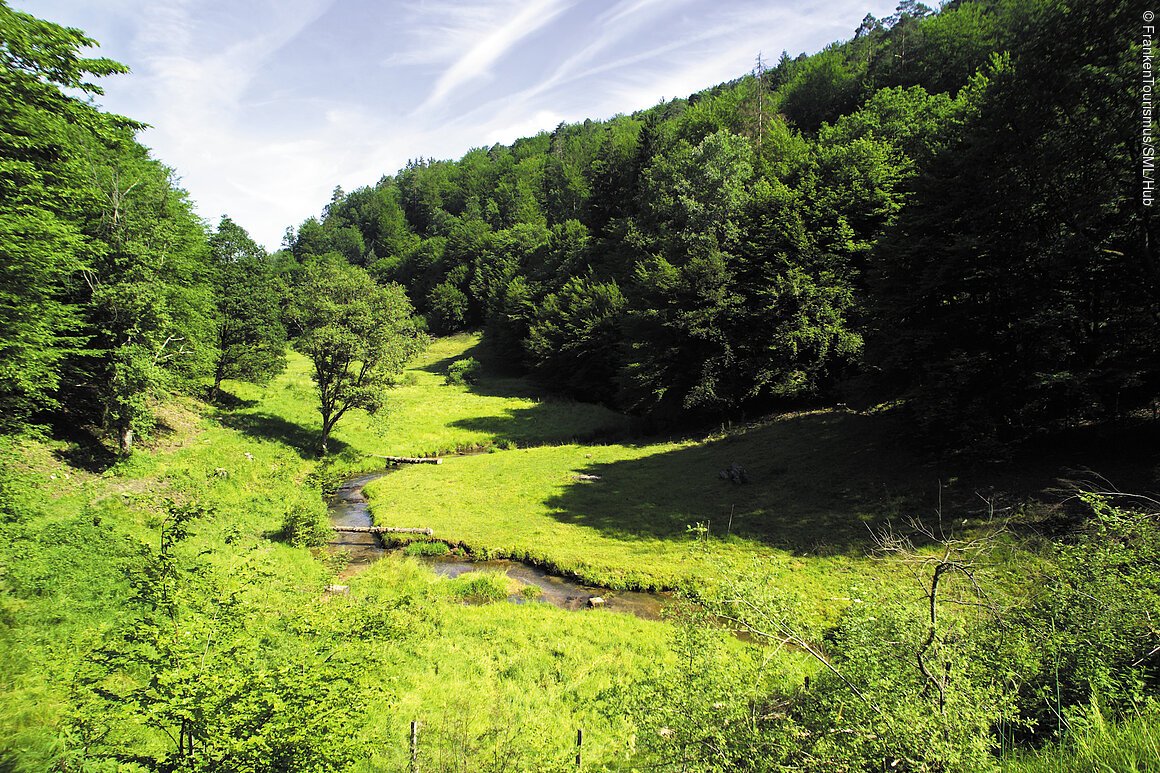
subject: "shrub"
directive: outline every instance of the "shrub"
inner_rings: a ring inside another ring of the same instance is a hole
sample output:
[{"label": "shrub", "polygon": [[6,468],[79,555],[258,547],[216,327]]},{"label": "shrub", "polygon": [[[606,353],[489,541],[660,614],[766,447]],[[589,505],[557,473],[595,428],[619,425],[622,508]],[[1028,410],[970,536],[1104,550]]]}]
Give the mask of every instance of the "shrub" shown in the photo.
[{"label": "shrub", "polygon": [[479,361],[472,357],[455,360],[448,368],[446,379],[447,383],[453,385],[463,385],[476,383],[478,379],[480,368],[481,367]]},{"label": "shrub", "polygon": [[1066,729],[1068,713],[1083,714],[1095,700],[1116,717],[1128,716],[1160,687],[1160,660],[1157,656],[1154,621],[1160,618],[1160,534],[1158,514],[1132,512],[1115,506],[1106,498],[1092,494],[1079,495],[1092,512],[1078,535],[1056,547],[1054,571],[1040,584],[1039,595],[1015,622],[1037,639],[1038,670],[1025,676],[1021,695],[1028,720],[1047,730]]},{"label": "shrub", "polygon": [[323,504],[319,501],[317,505],[302,503],[295,504],[285,513],[280,535],[282,539],[297,547],[313,547],[325,544],[330,540],[333,534]]}]

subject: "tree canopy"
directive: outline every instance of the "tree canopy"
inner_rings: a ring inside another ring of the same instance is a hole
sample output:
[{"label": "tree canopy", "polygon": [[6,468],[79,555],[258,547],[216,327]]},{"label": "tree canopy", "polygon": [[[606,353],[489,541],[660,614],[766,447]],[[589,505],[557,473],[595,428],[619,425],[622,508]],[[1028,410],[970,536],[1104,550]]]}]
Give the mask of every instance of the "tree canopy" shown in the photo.
[{"label": "tree canopy", "polygon": [[[402,283],[438,334],[482,326],[504,357],[563,392],[669,421],[744,413],[808,401],[901,401],[936,446],[994,448],[1069,422],[1111,419],[1152,403],[1158,394],[1155,264],[1151,249],[1152,215],[1133,192],[1133,120],[1116,97],[1129,92],[1137,46],[1119,30],[1129,27],[1129,3],[1117,1],[1076,6],[1056,0],[960,0],[938,10],[906,0],[885,20],[867,16],[852,36],[813,55],[788,56],[728,83],[630,115],[567,125],[503,146],[475,149],[457,161],[418,160],[372,187],[336,196],[321,218],[304,222],[294,246],[297,252],[337,251],[353,262],[372,260],[375,277]],[[565,352],[570,358],[576,380],[562,377]]]},{"label": "tree canopy", "polygon": [[421,350],[425,340],[415,324],[411,305],[401,285],[395,284],[380,286],[363,270],[348,263],[338,254],[327,254],[307,262],[295,287],[288,315],[294,337],[293,346],[310,359],[318,393],[322,427],[319,449],[323,455],[327,454],[331,430],[351,408],[363,408],[373,413],[381,406],[386,389],[408,360]]}]

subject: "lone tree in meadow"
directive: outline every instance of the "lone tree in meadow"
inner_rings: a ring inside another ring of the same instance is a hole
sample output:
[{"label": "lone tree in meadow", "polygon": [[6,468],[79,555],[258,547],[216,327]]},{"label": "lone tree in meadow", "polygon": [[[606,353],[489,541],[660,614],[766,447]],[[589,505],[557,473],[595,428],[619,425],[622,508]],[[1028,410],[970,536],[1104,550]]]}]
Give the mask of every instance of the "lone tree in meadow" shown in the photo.
[{"label": "lone tree in meadow", "polygon": [[307,262],[293,296],[290,311],[291,326],[295,333],[294,348],[311,359],[322,419],[321,454],[326,455],[331,431],[344,414],[352,408],[363,408],[373,413],[382,403],[383,392],[408,361],[424,347],[425,337],[415,325],[412,305],[401,285],[380,286],[362,269],[351,265],[335,253]]}]

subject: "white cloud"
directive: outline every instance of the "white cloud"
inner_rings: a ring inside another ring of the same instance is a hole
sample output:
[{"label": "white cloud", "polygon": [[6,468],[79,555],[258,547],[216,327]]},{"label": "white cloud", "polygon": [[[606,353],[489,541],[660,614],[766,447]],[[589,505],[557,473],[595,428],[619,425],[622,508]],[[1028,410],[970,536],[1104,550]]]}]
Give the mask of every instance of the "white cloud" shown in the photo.
[{"label": "white cloud", "polygon": [[212,222],[225,212],[270,248],[277,247],[285,229],[320,211],[336,184],[350,190],[396,172],[411,157],[457,158],[469,149],[553,129],[559,122],[603,118],[651,106],[662,97],[682,96],[748,72],[760,50],[772,61],[781,50],[813,50],[851,33],[865,13],[889,14],[897,0],[834,0],[825,6],[802,0],[462,0],[86,0],[10,0],[27,12],[83,29],[103,44],[100,54],[130,64],[134,74],[108,79],[104,106],[155,126],[141,137],[165,163],[175,168],[204,216]]},{"label": "white cloud", "polygon": [[560,0],[542,0],[528,3],[514,16],[481,39],[442,73],[434,85],[431,96],[416,112],[422,112],[437,104],[459,87],[473,80],[487,75],[491,66],[505,55],[520,41],[553,21],[570,3]]},{"label": "white cloud", "polygon": [[690,0],[625,0],[613,8],[597,17],[597,22],[606,27],[621,25],[628,18],[641,15],[641,11],[649,11],[655,13],[659,11],[672,12],[675,6],[688,2]]}]

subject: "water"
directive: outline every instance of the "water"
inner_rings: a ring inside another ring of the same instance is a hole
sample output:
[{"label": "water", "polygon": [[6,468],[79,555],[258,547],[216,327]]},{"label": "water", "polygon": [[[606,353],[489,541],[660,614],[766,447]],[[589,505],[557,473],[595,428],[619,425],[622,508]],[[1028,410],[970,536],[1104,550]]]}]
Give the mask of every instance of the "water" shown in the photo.
[{"label": "water", "polygon": [[[363,486],[386,473],[375,473],[360,476],[346,481],[336,491],[327,505],[331,521],[334,526],[365,527],[373,526],[367,501],[362,491]],[[329,544],[334,548],[347,551],[350,557],[345,576],[354,573],[382,557],[386,552],[374,534],[362,533],[336,532],[335,537]]]},{"label": "water", "polygon": [[[588,608],[592,598],[603,598],[605,608],[652,620],[659,619],[665,599],[664,595],[629,591],[619,591],[580,584],[574,581],[552,575],[541,569],[517,561],[497,560],[473,562],[454,555],[415,558],[431,567],[437,574],[451,578],[473,571],[499,571],[524,583],[541,589],[540,597],[530,602],[519,594],[510,598],[515,603],[548,603],[563,609],[576,610]],[[355,477],[343,483],[329,501],[329,511],[332,524],[336,526],[364,527],[373,525],[367,501],[362,492],[363,486],[387,473],[379,472]],[[350,558],[344,577],[353,574],[386,555],[400,552],[384,550],[375,535],[368,533],[338,533],[330,544],[333,548],[348,551]]]}]

